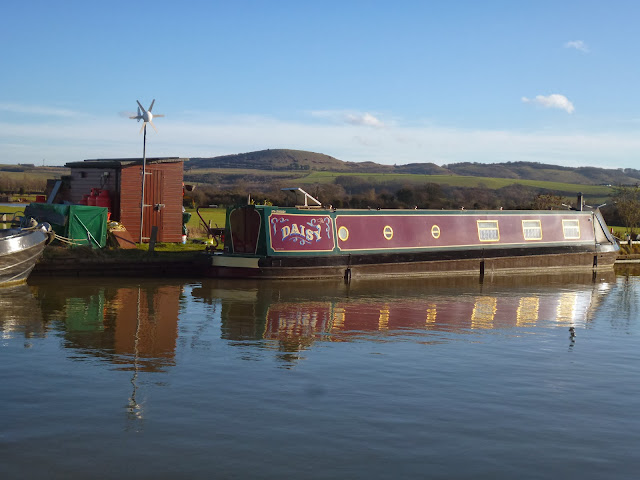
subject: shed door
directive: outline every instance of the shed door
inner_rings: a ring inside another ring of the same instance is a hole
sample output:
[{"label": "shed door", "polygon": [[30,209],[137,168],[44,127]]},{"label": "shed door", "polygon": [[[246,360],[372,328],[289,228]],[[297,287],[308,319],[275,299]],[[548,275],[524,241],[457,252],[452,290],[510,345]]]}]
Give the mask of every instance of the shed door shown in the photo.
[{"label": "shed door", "polygon": [[151,168],[146,168],[146,175],[144,209],[143,240],[148,242],[151,235],[152,227],[157,225],[158,229],[157,239],[163,238],[162,231],[162,213],[164,207],[162,197],[163,171]]}]

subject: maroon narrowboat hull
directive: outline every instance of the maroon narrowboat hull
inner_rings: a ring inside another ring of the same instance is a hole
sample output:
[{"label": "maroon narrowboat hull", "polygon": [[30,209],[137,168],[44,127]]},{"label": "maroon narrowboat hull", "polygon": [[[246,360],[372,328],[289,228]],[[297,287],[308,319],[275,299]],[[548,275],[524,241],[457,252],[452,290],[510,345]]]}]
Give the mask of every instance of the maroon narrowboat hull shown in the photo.
[{"label": "maroon narrowboat hull", "polygon": [[350,211],[289,209],[250,206],[233,208],[228,211],[225,253],[211,255],[207,273],[210,277],[273,278],[331,278],[415,276],[522,274],[541,272],[594,271],[611,268],[617,256],[618,247],[599,212],[549,211],[440,212],[436,211]]}]

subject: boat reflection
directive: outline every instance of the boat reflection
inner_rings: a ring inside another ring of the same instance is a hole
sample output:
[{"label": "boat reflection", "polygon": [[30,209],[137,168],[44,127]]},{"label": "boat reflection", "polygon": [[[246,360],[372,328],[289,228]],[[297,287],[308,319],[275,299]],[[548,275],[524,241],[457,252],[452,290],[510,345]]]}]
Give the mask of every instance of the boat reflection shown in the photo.
[{"label": "boat reflection", "polygon": [[212,334],[235,345],[272,349],[294,354],[308,348],[316,341],[341,342],[363,340],[385,341],[388,336],[421,335],[420,343],[442,342],[449,333],[473,334],[488,330],[552,327],[580,328],[592,321],[600,303],[615,282],[615,274],[609,273],[596,276],[498,277],[482,282],[462,277],[443,279],[410,279],[355,281],[350,285],[339,282],[241,281],[209,280],[189,287],[193,301],[211,306],[200,309],[195,317],[185,313],[185,285],[181,282],[172,283],[165,280],[122,281],[102,279],[98,282],[72,278],[58,283],[43,279],[0,293],[0,332],[5,336],[19,333],[26,336],[45,335],[52,329],[63,339],[62,345],[72,351],[69,357],[80,361],[96,356],[113,364],[118,370],[160,372],[175,364],[179,319],[183,314],[187,331],[189,322],[196,321],[204,329],[218,328],[215,319],[220,318],[220,331]]},{"label": "boat reflection", "polygon": [[[26,339],[46,336],[47,328],[43,320],[42,312],[39,304],[26,284],[22,284],[11,287],[6,287],[0,288],[0,338],[6,340],[18,336],[22,336]],[[30,343],[26,340],[25,347],[29,347]]]},{"label": "boat reflection", "polygon": [[[53,283],[47,280],[32,282],[31,288],[40,306],[45,323],[55,322],[65,339],[64,346],[82,354],[87,354],[108,360],[123,370],[158,371],[174,364],[175,350],[178,333],[178,316],[183,285],[145,280],[143,284],[128,284],[115,280],[104,280],[98,284],[77,279],[65,279],[64,283]],[[81,359],[82,355],[73,358]]]},{"label": "boat reflection", "polygon": [[471,333],[484,330],[541,327],[583,327],[592,320],[598,305],[615,281],[613,271],[605,274],[580,276],[499,277],[479,283],[477,279],[460,278],[438,279],[401,279],[390,281],[359,281],[346,285],[336,282],[228,282],[212,281],[192,290],[192,295],[211,305],[220,305],[222,337],[231,340],[276,340],[278,350],[292,353],[304,350],[317,341],[341,342],[365,339],[383,341],[386,335],[423,335],[425,342],[441,342],[444,332]]}]

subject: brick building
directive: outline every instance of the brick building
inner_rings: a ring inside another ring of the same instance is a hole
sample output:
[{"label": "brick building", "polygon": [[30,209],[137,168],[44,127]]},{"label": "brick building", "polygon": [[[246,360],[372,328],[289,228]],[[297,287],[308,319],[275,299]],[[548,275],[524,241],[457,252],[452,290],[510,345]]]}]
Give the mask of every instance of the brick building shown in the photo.
[{"label": "brick building", "polygon": [[[135,241],[140,243],[140,210],[142,187],[142,159],[94,159],[80,162],[70,162],[65,165],[72,170],[70,176],[65,178],[64,199],[76,204],[81,203],[84,195],[89,195],[94,188],[109,191],[111,218],[122,223]],[[142,241],[148,241],[153,225],[158,228],[157,240],[161,242],[180,242],[182,232],[183,166],[185,159],[176,157],[146,159],[146,174]]]}]

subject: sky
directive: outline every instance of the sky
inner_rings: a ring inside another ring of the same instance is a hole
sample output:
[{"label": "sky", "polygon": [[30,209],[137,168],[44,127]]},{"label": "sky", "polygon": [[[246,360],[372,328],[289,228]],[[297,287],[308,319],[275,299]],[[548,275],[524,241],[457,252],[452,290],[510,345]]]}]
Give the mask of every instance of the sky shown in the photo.
[{"label": "sky", "polygon": [[7,0],[0,12],[0,164],[29,163],[51,165],[96,158],[141,157],[143,140],[138,122],[127,117],[136,113],[136,99],[146,107],[155,99],[153,113],[164,114],[147,133],[147,156],[207,157],[278,148],[317,151],[347,161],[371,161],[385,164],[529,161],[574,167],[640,168],[640,65],[638,61],[640,2],[630,1],[434,1],[281,0],[249,1],[52,1]]}]

